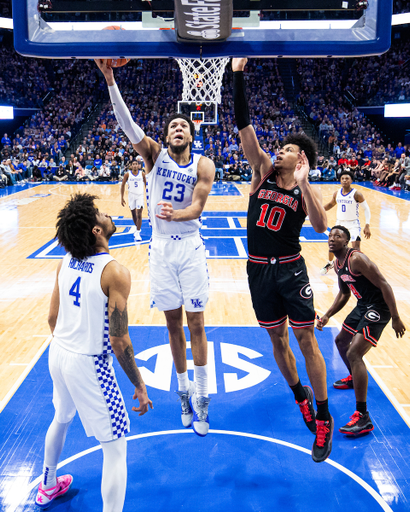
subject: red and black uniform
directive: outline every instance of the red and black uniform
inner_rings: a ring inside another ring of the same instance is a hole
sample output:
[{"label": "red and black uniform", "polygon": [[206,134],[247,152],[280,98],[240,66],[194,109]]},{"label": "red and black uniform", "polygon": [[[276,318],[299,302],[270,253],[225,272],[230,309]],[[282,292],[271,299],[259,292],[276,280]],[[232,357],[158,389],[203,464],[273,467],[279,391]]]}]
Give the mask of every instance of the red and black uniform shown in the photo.
[{"label": "red and black uniform", "polygon": [[259,323],[264,328],[275,328],[285,323],[288,316],[290,325],[294,328],[304,328],[314,325],[315,313],[313,302],[313,293],[311,289],[304,260],[300,253],[301,248],[299,240],[301,229],[307,215],[306,207],[301,190],[297,185],[291,190],[282,189],[276,183],[274,169],[264,177],[255,193],[250,194],[247,221],[247,230],[249,259],[247,265],[248,278],[253,306]]},{"label": "red and black uniform", "polygon": [[388,307],[383,297],[382,291],[372,283],[363,275],[353,273],[350,266],[350,259],[352,254],[359,251],[352,249],[348,249],[344,262],[340,265],[337,259],[335,267],[339,280],[346,284],[357,300],[357,305],[346,318],[342,326],[344,330],[354,335],[359,332],[363,334],[365,340],[376,346],[384,328],[391,319],[391,315]]}]

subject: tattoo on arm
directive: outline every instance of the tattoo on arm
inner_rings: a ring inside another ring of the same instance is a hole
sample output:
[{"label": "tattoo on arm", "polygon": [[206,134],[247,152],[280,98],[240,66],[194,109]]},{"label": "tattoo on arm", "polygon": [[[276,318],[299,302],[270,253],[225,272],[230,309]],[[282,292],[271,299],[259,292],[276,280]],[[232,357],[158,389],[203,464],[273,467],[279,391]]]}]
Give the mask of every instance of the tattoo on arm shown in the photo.
[{"label": "tattoo on arm", "polygon": [[134,386],[140,388],[143,382],[140,372],[135,362],[134,351],[132,345],[128,345],[123,352],[119,355],[116,356],[122,368]]},{"label": "tattoo on arm", "polygon": [[128,320],[127,307],[125,306],[124,310],[120,311],[117,306],[117,303],[110,315],[109,324],[110,336],[120,337],[125,335],[128,331]]}]

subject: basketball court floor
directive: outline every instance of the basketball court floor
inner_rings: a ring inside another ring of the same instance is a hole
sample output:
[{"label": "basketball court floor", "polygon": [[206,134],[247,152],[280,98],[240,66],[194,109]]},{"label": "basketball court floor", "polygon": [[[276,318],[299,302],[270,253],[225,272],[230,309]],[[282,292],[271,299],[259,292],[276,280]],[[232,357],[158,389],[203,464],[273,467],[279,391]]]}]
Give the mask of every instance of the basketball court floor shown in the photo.
[{"label": "basketball court floor", "polygon": [[[0,507],[1,512],[25,512],[37,510],[33,500],[41,477],[45,433],[53,417],[52,386],[47,365],[49,334],[47,319],[49,302],[61,251],[53,239],[57,212],[74,191],[86,191],[99,196],[98,207],[113,216],[118,229],[110,242],[112,255],[131,270],[132,288],[129,303],[130,336],[154,409],[140,418],[131,411],[133,388],[115,360],[116,373],[131,417],[131,432],[128,437],[128,485],[124,511],[178,511],[237,512],[384,511],[405,512],[410,507],[410,394],[409,390],[410,358],[409,334],[397,341],[389,323],[377,348],[371,350],[366,360],[370,375],[368,405],[375,428],[368,436],[352,439],[340,434],[337,429],[347,423],[355,408],[354,392],[335,390],[331,383],[347,374],[333,341],[344,318],[356,302],[352,300],[317,337],[327,364],[330,410],[336,421],[332,452],[326,463],[314,464],[310,452],[314,438],[304,424],[292,394],[275,365],[268,335],[258,326],[251,305],[246,276],[246,215],[249,185],[216,182],[205,208],[202,233],[207,246],[211,293],[205,316],[209,351],[210,383],[210,433],[203,439],[181,425],[176,392],[177,384],[163,314],[149,307],[148,246],[150,234],[145,208],[141,244],[133,243],[134,228],[128,208],[121,207],[119,185],[56,184],[16,187],[0,198],[0,245],[1,257],[0,308]],[[354,185],[362,191],[370,207],[372,238],[362,243],[362,250],[375,261],[394,289],[401,317],[410,330],[410,252],[410,194]],[[100,491],[102,452],[94,438],[87,438],[77,415],[70,427],[58,474],[71,473],[75,480],[68,494],[51,505],[49,510],[94,512],[102,510]],[[327,310],[337,292],[336,274],[320,275],[319,271],[327,259],[327,234],[316,234],[307,221],[300,236],[319,315]],[[294,335],[290,335],[302,382],[307,383],[306,371]],[[326,203],[339,185],[317,183]],[[328,213],[329,228],[335,223],[335,208]],[[192,356],[188,347],[189,370],[193,372]]]}]

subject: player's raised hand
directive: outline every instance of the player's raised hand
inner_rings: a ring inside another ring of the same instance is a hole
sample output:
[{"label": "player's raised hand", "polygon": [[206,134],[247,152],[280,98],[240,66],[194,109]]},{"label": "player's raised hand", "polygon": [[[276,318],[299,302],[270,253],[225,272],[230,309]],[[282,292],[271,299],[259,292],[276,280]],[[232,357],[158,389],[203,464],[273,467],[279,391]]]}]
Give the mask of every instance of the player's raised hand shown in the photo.
[{"label": "player's raised hand", "polygon": [[248,60],[247,58],[233,58],[232,61],[232,70],[233,72],[238,71],[244,71],[246,64]]},{"label": "player's raised hand", "polygon": [[114,76],[112,67],[107,65],[107,59],[94,59],[97,65],[103,74],[106,79],[108,85],[110,86],[115,84]]},{"label": "player's raised hand", "polygon": [[294,176],[295,179],[298,184],[302,183],[304,181],[308,181],[308,177],[310,168],[308,159],[303,149],[299,155],[299,160],[297,164],[295,169]]}]

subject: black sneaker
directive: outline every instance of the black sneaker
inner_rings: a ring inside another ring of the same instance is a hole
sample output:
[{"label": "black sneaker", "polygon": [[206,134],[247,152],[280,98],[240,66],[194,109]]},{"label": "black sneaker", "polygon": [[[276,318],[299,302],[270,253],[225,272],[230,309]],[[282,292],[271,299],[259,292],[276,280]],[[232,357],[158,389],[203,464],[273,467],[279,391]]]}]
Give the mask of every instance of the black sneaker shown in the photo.
[{"label": "black sneaker", "polygon": [[355,411],[353,415],[350,417],[350,421],[343,427],[339,428],[339,432],[348,435],[353,435],[351,436],[366,434],[375,429],[372,423],[368,412],[364,413],[360,413],[359,411]]},{"label": "black sneaker", "polygon": [[321,462],[327,459],[331,452],[332,446],[332,440],[334,425],[334,420],[330,415],[330,420],[326,421],[318,420],[316,418],[316,437],[313,445],[312,452],[312,457],[313,461],[317,462]]},{"label": "black sneaker", "polygon": [[303,386],[306,392],[307,397],[304,401],[300,402],[295,401],[299,406],[305,423],[308,428],[312,433],[316,433],[316,420],[315,422],[316,413],[313,407],[313,392],[309,386]]},{"label": "black sneaker", "polygon": [[334,381],[333,387],[337,389],[354,389],[352,375],[349,375],[348,377],[341,379],[335,382]]}]

